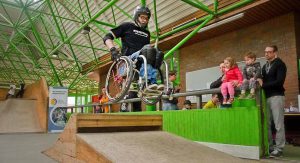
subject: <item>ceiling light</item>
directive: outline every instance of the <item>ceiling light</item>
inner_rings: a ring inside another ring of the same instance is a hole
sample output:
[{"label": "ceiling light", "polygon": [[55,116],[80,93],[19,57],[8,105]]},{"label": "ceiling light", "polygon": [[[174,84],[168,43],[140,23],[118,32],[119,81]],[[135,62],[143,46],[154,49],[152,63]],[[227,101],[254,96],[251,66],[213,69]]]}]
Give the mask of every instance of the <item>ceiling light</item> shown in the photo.
[{"label": "ceiling light", "polygon": [[52,57],[56,57],[54,58],[58,57],[58,52],[54,52],[52,55]]},{"label": "ceiling light", "polygon": [[230,17],[217,22],[204,27],[199,30],[198,33],[206,31],[219,26],[233,21],[241,18],[244,16],[244,13],[241,13]]},{"label": "ceiling light", "polygon": [[91,28],[87,25],[88,26],[86,26],[83,28],[81,33],[84,34],[89,34]]}]

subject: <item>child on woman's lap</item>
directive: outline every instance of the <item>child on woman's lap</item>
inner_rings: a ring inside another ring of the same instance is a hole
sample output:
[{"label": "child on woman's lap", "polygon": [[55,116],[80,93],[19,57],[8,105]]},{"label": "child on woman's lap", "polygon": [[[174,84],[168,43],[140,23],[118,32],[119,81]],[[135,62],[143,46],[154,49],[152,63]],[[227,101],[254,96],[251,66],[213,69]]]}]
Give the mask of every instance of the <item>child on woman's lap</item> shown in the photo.
[{"label": "child on woman's lap", "polygon": [[[242,83],[243,79],[243,78],[242,74],[237,65],[235,61],[232,57],[228,57],[224,59],[225,69],[226,67],[224,78],[222,82],[221,88],[221,92],[223,96],[223,104],[232,104],[232,103],[234,100],[235,91],[235,87],[240,87]],[[229,94],[229,100],[227,96],[227,95]]]}]

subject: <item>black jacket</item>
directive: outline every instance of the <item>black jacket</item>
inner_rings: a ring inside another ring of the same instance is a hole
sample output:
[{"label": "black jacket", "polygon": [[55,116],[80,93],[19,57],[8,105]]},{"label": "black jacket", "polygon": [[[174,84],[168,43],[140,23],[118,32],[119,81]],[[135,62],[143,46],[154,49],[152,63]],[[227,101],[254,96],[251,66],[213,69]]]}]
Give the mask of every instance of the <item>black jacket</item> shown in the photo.
[{"label": "black jacket", "polygon": [[215,81],[210,84],[210,89],[217,88],[218,88],[222,85],[222,81],[223,75]]},{"label": "black jacket", "polygon": [[263,83],[262,88],[264,89],[267,98],[274,96],[284,96],[284,92],[285,90],[283,86],[285,81],[287,69],[285,63],[279,58],[275,58],[272,62],[268,63],[268,62],[264,65],[262,69]]},{"label": "black jacket", "polygon": [[[220,77],[215,81],[210,84],[210,89],[217,88],[219,88],[222,84],[222,79],[224,75],[223,75]],[[218,93],[219,102],[220,100],[222,102],[223,101],[223,97],[221,93]]]},{"label": "black jacket", "polygon": [[128,56],[144,47],[144,45],[150,44],[150,32],[146,29],[142,28],[138,26],[134,23],[129,22],[125,22],[118,26],[118,27],[111,29],[111,31],[116,38],[121,38],[122,42],[122,48],[121,50],[122,54]]}]

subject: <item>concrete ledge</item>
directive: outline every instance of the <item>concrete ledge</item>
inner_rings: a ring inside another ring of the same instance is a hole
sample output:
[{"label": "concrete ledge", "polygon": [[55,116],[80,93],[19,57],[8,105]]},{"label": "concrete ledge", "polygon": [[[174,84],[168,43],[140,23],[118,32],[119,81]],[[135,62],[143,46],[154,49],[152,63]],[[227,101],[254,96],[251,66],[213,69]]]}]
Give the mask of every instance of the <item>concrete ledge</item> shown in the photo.
[{"label": "concrete ledge", "polygon": [[225,144],[213,143],[203,142],[199,142],[195,141],[198,143],[223,152],[231,155],[237,157],[241,158],[254,159],[259,160],[260,153],[259,148],[258,146],[247,146],[239,145]]}]

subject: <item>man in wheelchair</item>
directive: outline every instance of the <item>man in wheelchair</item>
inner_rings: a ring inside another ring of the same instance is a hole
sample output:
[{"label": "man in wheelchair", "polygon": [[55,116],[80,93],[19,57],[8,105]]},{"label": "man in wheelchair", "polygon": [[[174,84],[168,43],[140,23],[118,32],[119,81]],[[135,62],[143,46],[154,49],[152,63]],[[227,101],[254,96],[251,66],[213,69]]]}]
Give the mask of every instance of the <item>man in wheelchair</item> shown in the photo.
[{"label": "man in wheelchair", "polygon": [[138,68],[140,71],[140,76],[143,77],[145,72],[144,67],[145,67],[142,58],[139,58],[140,55],[142,55],[146,58],[147,64],[147,73],[148,83],[150,84],[147,89],[146,87],[146,92],[151,92],[156,90],[161,91],[165,90],[164,89],[164,85],[163,84],[157,85],[157,69],[159,69],[162,63],[164,54],[162,52],[155,48],[150,45],[145,45],[142,49],[132,54],[130,57],[132,60],[136,60],[137,58],[137,62],[136,64]]},{"label": "man in wheelchair", "polygon": [[[118,60],[121,55],[127,56],[133,59],[137,59],[139,55],[143,55],[146,57],[148,64],[147,63],[148,77],[148,81],[150,85],[145,89],[150,90],[158,90],[156,89],[162,90],[164,89],[162,85],[158,86],[156,82],[157,67],[160,66],[158,61],[155,60],[161,59],[160,64],[163,59],[163,53],[157,53],[158,51],[150,46],[143,47],[150,44],[150,33],[147,28],[148,23],[151,16],[151,13],[149,9],[150,8],[138,6],[134,12],[133,18],[134,22],[125,22],[115,28],[111,29],[111,31],[104,36],[103,40],[105,44],[110,50],[111,54],[111,58],[113,61]],[[121,54],[118,50],[114,45],[113,40],[116,38],[121,38],[122,46],[121,50]],[[145,66],[141,66],[140,75],[143,75],[144,67]],[[130,99],[136,96],[136,95],[131,96],[129,92]],[[134,106],[135,108],[138,106]]]}]

